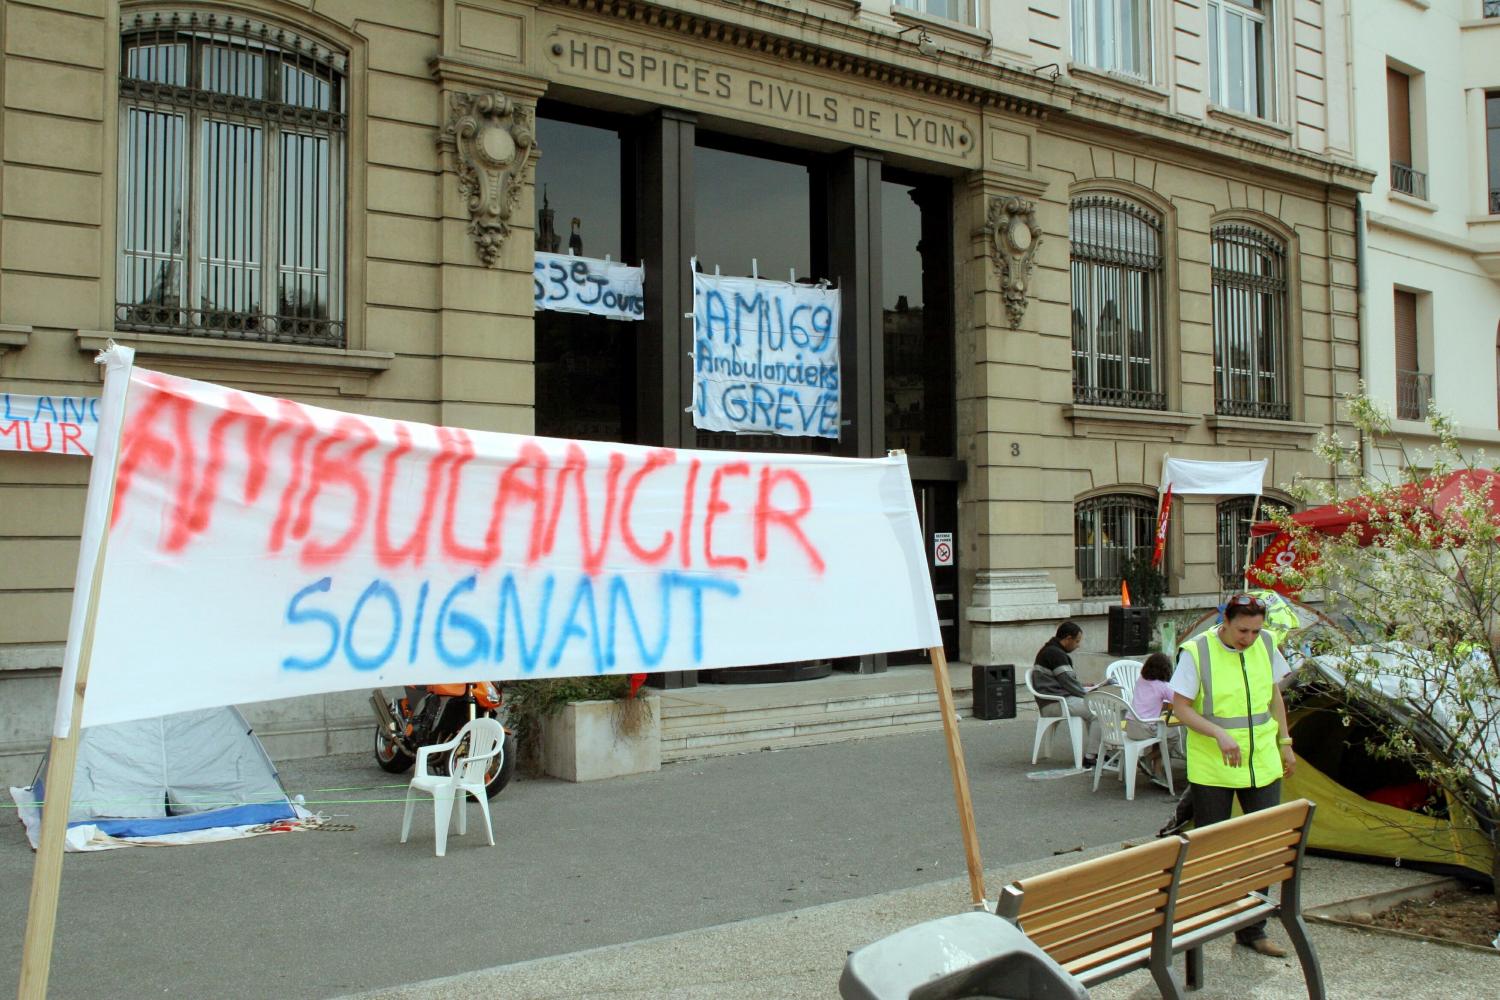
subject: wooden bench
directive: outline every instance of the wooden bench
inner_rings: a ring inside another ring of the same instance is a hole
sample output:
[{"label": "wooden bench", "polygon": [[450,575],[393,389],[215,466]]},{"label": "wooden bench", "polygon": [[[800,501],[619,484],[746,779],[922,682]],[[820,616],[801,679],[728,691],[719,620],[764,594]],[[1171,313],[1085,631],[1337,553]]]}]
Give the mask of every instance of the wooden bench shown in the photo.
[{"label": "wooden bench", "polygon": [[996,913],[1018,926],[1044,952],[1087,987],[1141,968],[1149,968],[1164,997],[1182,997],[1182,989],[1172,970],[1167,931],[1171,918],[1172,890],[1178,879],[1186,848],[1185,839],[1173,836],[1014,883],[1001,892]]},{"label": "wooden bench", "polygon": [[[1312,1000],[1326,998],[1320,966],[1301,916],[1300,872],[1314,805],[1304,799],[1255,813],[1013,883],[1001,892],[996,913],[1015,924],[1061,966],[1088,986],[1143,968],[1150,971],[1163,997],[1181,999],[1184,990],[1172,966],[1172,956],[1185,951],[1188,987],[1195,990],[1202,985],[1203,944],[1262,919],[1279,918],[1296,950]],[[1280,900],[1271,900],[1266,890],[1280,884]]]}]

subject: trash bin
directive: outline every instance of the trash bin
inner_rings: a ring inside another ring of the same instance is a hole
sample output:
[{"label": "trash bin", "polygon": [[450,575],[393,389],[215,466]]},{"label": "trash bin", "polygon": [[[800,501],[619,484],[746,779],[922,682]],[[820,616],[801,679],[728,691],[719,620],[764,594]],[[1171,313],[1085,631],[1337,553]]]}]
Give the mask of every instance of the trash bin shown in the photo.
[{"label": "trash bin", "polygon": [[983,720],[1007,719],[1016,717],[1015,667],[1011,664],[994,665],[976,665],[972,667],[973,704],[972,717]]},{"label": "trash bin", "polygon": [[839,983],[840,996],[848,1000],[906,1000],[915,995],[927,1000],[985,997],[1000,1000],[1088,1000],[1087,990],[1012,924],[992,914],[977,911],[945,917],[913,926],[855,951],[848,957]]},{"label": "trash bin", "polygon": [[1148,652],[1151,638],[1152,610],[1147,607],[1113,605],[1108,608],[1108,640],[1107,647],[1109,654],[1117,656],[1139,655]]}]

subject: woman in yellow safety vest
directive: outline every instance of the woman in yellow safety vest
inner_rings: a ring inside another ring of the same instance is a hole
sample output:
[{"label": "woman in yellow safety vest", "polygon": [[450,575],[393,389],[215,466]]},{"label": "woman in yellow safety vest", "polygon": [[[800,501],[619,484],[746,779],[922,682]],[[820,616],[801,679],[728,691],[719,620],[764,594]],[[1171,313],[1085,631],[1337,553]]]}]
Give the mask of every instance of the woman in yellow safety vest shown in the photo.
[{"label": "woman in yellow safety vest", "polygon": [[[1229,819],[1236,797],[1246,814],[1280,804],[1281,778],[1296,766],[1279,683],[1290,671],[1265,624],[1267,606],[1258,596],[1237,593],[1226,603],[1223,620],[1217,627],[1182,644],[1172,682],[1175,715],[1187,726],[1187,770],[1192,789],[1194,823],[1200,827]],[[1263,921],[1235,932],[1239,943],[1270,957],[1283,957],[1286,951],[1267,938]]]}]

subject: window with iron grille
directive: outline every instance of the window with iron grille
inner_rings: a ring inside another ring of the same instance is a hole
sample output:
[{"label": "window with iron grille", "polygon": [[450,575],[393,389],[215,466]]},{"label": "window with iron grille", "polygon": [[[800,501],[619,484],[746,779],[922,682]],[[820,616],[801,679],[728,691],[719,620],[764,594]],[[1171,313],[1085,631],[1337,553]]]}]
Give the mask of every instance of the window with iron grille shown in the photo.
[{"label": "window with iron grille", "polygon": [[321,44],[253,20],[220,14],[144,13],[127,19],[123,29],[121,68],[119,245],[116,328],[227,339],[344,347],[343,250],[346,113],[345,57]]},{"label": "window with iron grille", "polygon": [[1241,224],[1224,224],[1212,229],[1212,296],[1215,355],[1216,410],[1219,414],[1286,420],[1292,416],[1287,384],[1287,273],[1285,248],[1279,240],[1256,228]]},{"label": "window with iron grille", "polygon": [[1250,529],[1253,522],[1269,520],[1275,512],[1287,512],[1291,509],[1285,502],[1261,496],[1258,507],[1254,496],[1239,496],[1217,503],[1217,568],[1221,588],[1226,591],[1242,591],[1246,585],[1244,569],[1260,557],[1275,536],[1271,534],[1252,539]]},{"label": "window with iron grille", "polygon": [[1156,503],[1152,498],[1133,494],[1108,494],[1079,501],[1075,506],[1075,569],[1086,597],[1118,593],[1127,562],[1135,555],[1149,556],[1154,546]]},{"label": "window with iron grille", "polygon": [[1160,370],[1161,224],[1155,214],[1129,201],[1109,196],[1088,196],[1073,201],[1070,218],[1074,398],[1075,402],[1163,410],[1165,401]]}]

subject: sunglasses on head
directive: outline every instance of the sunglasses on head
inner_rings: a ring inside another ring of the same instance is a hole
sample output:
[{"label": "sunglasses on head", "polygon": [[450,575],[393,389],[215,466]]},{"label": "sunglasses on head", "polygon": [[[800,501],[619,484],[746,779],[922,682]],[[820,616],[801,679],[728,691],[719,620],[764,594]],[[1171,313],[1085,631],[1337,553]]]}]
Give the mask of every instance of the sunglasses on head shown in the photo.
[{"label": "sunglasses on head", "polygon": [[1257,612],[1264,612],[1268,606],[1263,600],[1250,594],[1236,594],[1227,601],[1226,607],[1245,607]]}]

